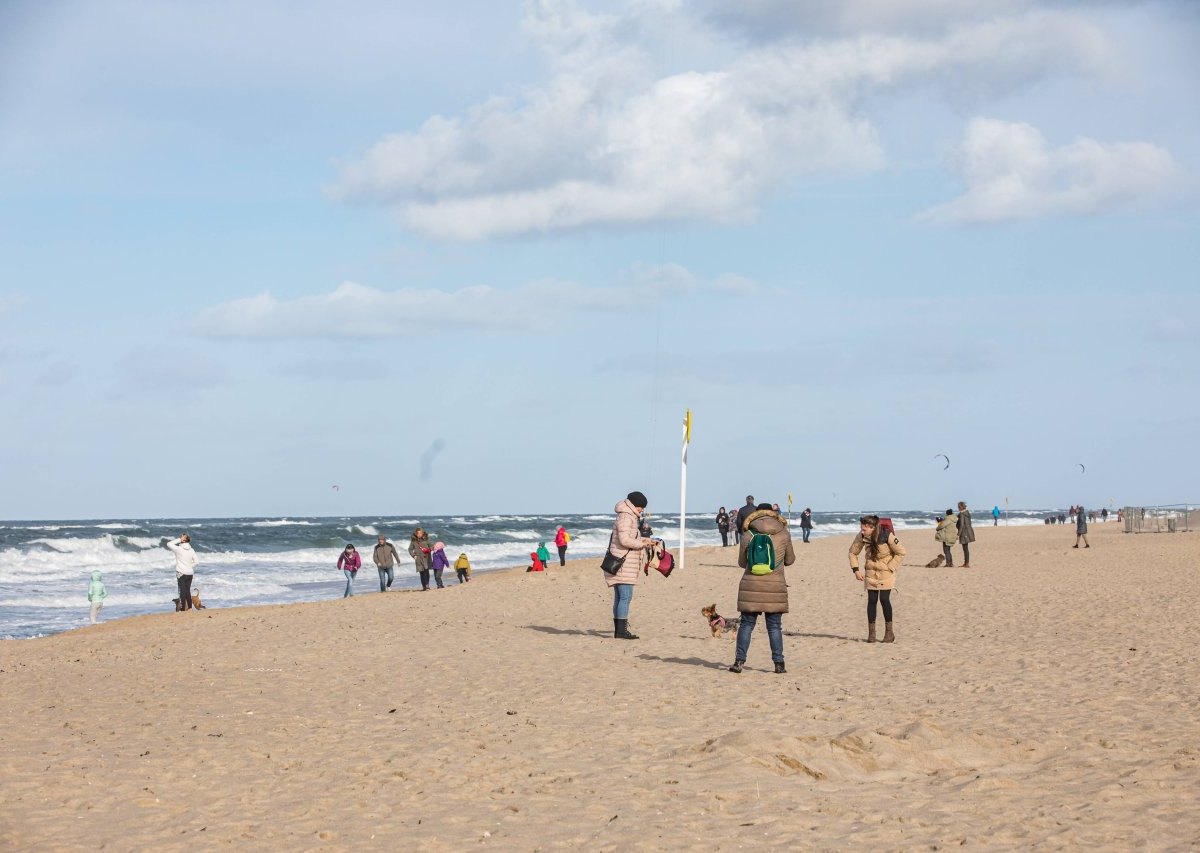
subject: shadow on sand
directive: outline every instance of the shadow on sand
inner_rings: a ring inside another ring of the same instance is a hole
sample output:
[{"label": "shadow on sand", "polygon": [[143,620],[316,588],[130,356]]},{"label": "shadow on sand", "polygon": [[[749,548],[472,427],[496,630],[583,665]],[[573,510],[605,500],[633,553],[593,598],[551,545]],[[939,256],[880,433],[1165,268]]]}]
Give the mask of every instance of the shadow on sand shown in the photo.
[{"label": "shadow on sand", "polygon": [[696,666],[707,668],[721,669],[727,665],[721,663],[695,658],[664,657],[648,654],[640,654],[636,656],[641,660],[655,661],[673,664]]},{"label": "shadow on sand", "polygon": [[549,634],[606,637],[611,636],[611,632],[606,632],[599,630],[565,629],[549,626],[535,625],[526,625],[527,629]]}]

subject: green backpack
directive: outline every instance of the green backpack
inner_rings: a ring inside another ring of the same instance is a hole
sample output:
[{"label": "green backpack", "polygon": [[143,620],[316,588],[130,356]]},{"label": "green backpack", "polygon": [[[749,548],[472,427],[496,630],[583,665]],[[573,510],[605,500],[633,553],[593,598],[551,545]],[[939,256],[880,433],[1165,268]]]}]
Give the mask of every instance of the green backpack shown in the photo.
[{"label": "green backpack", "polygon": [[772,539],[768,534],[754,532],[749,542],[747,552],[747,562],[750,568],[750,574],[758,576],[765,575],[773,572],[775,559],[775,551]]}]

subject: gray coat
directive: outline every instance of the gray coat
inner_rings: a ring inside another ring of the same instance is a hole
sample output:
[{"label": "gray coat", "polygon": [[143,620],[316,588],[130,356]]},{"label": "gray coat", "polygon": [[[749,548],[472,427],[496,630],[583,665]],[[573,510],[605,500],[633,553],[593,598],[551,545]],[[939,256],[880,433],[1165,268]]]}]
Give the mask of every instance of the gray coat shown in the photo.
[{"label": "gray coat", "polygon": [[746,529],[751,533],[763,533],[770,536],[774,545],[775,555],[774,571],[765,575],[754,575],[749,572],[748,553],[751,535],[743,535],[739,551],[739,566],[745,570],[739,585],[737,609],[743,613],[788,613],[788,594],[784,566],[795,563],[795,556],[787,523],[779,514],[769,510],[756,510],[746,518]]},{"label": "gray coat", "polygon": [[957,528],[958,526],[958,539],[961,544],[968,544],[974,542],[975,538],[970,514],[968,509],[962,509],[958,515]]}]

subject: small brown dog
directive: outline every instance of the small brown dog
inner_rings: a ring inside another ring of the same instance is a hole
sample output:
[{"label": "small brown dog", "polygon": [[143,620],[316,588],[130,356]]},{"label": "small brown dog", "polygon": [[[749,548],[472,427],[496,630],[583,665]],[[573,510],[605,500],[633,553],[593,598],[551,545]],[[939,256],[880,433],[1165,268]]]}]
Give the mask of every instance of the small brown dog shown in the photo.
[{"label": "small brown dog", "polygon": [[701,609],[701,612],[708,622],[708,625],[714,638],[721,638],[726,631],[736,632],[740,621],[740,617],[729,619],[719,616],[715,603]]},{"label": "small brown dog", "polygon": [[944,555],[938,555],[935,559],[926,564],[926,568],[934,568],[941,567],[945,563],[945,559]]},{"label": "small brown dog", "polygon": [[[201,600],[198,590],[192,592],[192,605],[193,609],[206,609]],[[184,609],[179,598],[175,598],[173,601],[177,613]]]}]

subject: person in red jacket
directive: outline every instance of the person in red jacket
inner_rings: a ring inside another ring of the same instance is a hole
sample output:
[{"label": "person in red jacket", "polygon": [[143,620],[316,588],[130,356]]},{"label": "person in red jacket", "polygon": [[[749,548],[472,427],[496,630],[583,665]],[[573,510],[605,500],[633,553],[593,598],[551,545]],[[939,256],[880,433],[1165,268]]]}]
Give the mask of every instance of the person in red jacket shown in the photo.
[{"label": "person in red jacket", "polygon": [[544,566],[536,551],[530,553],[531,566],[526,570],[532,572],[540,572],[544,571]]}]

